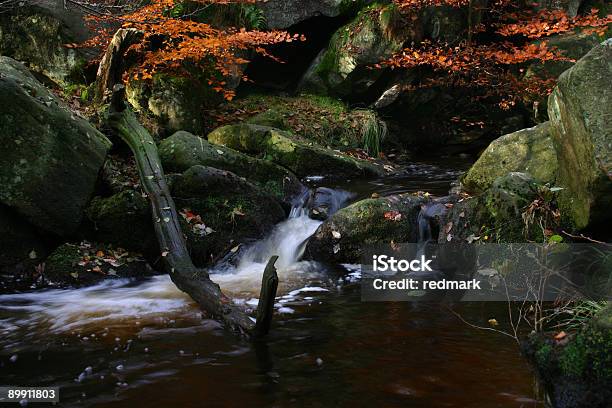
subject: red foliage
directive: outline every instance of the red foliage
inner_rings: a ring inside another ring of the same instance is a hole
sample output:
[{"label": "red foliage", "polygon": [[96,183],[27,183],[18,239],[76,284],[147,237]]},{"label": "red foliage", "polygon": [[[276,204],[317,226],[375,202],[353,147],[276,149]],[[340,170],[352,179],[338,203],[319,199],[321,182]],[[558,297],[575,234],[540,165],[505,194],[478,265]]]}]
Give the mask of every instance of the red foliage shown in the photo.
[{"label": "red foliage", "polygon": [[[134,28],[144,32],[144,37],[141,42],[132,46],[130,50],[140,56],[140,63],[124,76],[127,81],[131,78],[145,80],[151,79],[155,73],[171,71],[181,72],[187,63],[211,73],[209,83],[216,91],[223,93],[227,99],[233,99],[234,92],[226,88],[226,80],[237,71],[236,67],[249,61],[238,55],[243,51],[250,49],[260,54],[267,55],[266,46],[280,43],[306,40],[303,36],[282,31],[264,31],[240,29],[217,29],[206,23],[195,21],[189,16],[174,17],[170,11],[178,2],[174,0],[152,0],[149,4],[138,9],[121,15],[90,16],[90,20],[97,29],[98,35],[86,44],[101,46],[107,45],[117,25],[126,28]],[[202,1],[198,3],[228,4],[233,1],[225,0]],[[256,0],[241,0],[242,3],[254,3]]]},{"label": "red foliage", "polygon": [[[597,9],[591,10],[588,14],[571,18],[562,10],[537,10],[527,6],[518,6],[516,1],[499,0],[490,4],[487,10],[474,10],[480,12],[485,11],[482,17],[487,20],[487,24],[480,24],[470,28],[473,35],[485,34],[472,41],[465,41],[452,46],[440,43],[426,42],[405,49],[388,59],[376,65],[376,67],[407,68],[426,66],[437,75],[421,82],[418,86],[422,87],[444,85],[479,88],[478,99],[492,96],[501,97],[499,104],[503,109],[512,106],[520,98],[532,95],[545,95],[551,91],[555,81],[548,78],[529,77],[520,81],[515,73],[522,72],[524,63],[568,60],[560,51],[548,46],[546,41],[528,42],[555,34],[565,33],[580,29],[584,32],[602,35],[612,21],[612,15],[599,18]],[[456,7],[464,7],[477,3],[467,0],[393,0],[402,8],[409,8],[411,13],[423,7],[444,5]]]}]

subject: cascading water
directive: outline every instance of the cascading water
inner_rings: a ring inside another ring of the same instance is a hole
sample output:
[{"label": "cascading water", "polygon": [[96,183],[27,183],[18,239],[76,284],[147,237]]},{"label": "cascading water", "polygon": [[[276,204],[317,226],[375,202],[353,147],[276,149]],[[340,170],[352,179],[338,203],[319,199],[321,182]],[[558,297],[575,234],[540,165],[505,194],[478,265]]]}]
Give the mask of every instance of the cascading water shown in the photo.
[{"label": "cascading water", "polygon": [[[55,333],[86,330],[107,325],[122,326],[122,322],[135,321],[143,325],[166,319],[198,320],[199,311],[188,296],[176,288],[167,275],[160,275],[141,282],[135,282],[129,279],[108,280],[94,286],[77,289],[55,289],[23,294],[0,295],[0,335],[4,340],[0,345],[7,346],[18,343],[25,338],[40,335],[33,329]],[[293,290],[311,292],[318,288],[302,288],[308,283],[321,278],[324,271],[318,263],[299,260],[303,253],[306,242],[322,222],[309,218],[308,214],[312,195],[306,190],[295,202],[288,219],[278,224],[266,238],[253,244],[242,253],[235,267],[220,267],[211,271],[211,278],[221,285],[222,290],[232,296],[248,299],[258,296],[264,267],[272,255],[278,255],[277,268],[280,280],[279,295]],[[346,203],[347,192],[337,191],[334,196],[339,208]]]},{"label": "cascading water", "polygon": [[[307,190],[295,202],[287,220],[277,225],[267,238],[252,245],[242,254],[235,267],[222,267],[211,271],[211,278],[220,285],[223,290],[235,296],[258,296],[260,288],[263,271],[270,257],[275,255],[279,256],[276,266],[279,277],[279,295],[309,281],[321,278],[324,271],[322,265],[315,262],[299,261],[304,251],[308,238],[314,234],[322,222],[309,217],[309,210],[312,205],[312,194]],[[326,189],[331,203],[329,215],[346,205],[351,194],[341,190]]]}]

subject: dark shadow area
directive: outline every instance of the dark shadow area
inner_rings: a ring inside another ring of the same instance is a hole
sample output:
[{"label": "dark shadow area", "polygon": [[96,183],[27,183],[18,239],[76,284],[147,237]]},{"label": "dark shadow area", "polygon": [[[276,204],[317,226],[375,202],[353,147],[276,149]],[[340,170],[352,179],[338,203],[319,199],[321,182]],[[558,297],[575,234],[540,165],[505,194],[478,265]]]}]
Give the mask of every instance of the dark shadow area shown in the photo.
[{"label": "dark shadow area", "polygon": [[301,34],[306,37],[306,41],[297,41],[275,45],[268,48],[269,53],[284,62],[280,63],[270,58],[259,55],[254,57],[245,72],[252,82],[248,83],[243,82],[237,91],[243,94],[255,90],[261,89],[284,90],[294,90],[305,72],[321,50],[328,44],[329,40],[335,31],[350,20],[350,16],[333,17],[317,16],[299,23],[286,30],[293,34]]}]

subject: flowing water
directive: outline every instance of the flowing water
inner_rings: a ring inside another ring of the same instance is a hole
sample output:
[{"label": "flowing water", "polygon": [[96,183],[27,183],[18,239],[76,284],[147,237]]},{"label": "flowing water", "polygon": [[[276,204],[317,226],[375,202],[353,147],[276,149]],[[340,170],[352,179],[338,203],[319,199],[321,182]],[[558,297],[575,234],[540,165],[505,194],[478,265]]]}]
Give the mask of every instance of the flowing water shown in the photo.
[{"label": "flowing water", "polygon": [[[204,319],[189,297],[177,290],[166,275],[137,281],[123,279],[104,282],[93,287],[0,296],[0,384],[61,386],[61,406],[124,407],[276,406],[495,407],[539,407],[533,375],[512,338],[476,330],[462,322],[441,305],[418,303],[361,303],[358,267],[349,265],[328,269],[315,262],[298,261],[306,240],[320,226],[298,205],[287,220],[279,224],[265,239],[244,250],[235,264],[220,265],[210,273],[226,292],[246,308],[255,308],[263,269],[271,254],[281,256],[277,262],[280,282],[272,333],[265,341],[247,342],[223,331],[216,322]],[[453,308],[466,319],[481,324],[494,317],[503,322],[505,304],[456,304]],[[412,182],[403,187],[395,180],[385,186],[394,191],[411,191],[416,187]],[[337,192],[337,200],[346,200],[351,196]],[[449,175],[445,180],[446,190],[454,176]],[[360,194],[373,187],[370,182]]]}]

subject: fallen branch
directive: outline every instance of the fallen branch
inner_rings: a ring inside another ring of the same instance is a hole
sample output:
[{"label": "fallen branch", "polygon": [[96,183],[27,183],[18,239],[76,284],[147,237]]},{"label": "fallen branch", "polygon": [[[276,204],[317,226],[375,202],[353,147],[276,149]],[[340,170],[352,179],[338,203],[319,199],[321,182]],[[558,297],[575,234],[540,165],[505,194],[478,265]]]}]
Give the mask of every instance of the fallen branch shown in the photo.
[{"label": "fallen branch", "polygon": [[134,154],[142,186],[152,205],[153,222],[162,256],[164,267],[177,287],[191,296],[210,317],[220,320],[230,329],[246,334],[253,330],[254,324],[249,316],[233,304],[221,291],[219,286],[210,279],[208,273],[194,265],[189,254],[174,203],[167,186],[155,142],[149,133],[139,122],[131,110],[125,106],[125,86],[115,84],[109,115],[109,124],[128,145]]}]

